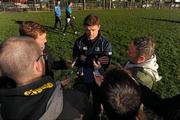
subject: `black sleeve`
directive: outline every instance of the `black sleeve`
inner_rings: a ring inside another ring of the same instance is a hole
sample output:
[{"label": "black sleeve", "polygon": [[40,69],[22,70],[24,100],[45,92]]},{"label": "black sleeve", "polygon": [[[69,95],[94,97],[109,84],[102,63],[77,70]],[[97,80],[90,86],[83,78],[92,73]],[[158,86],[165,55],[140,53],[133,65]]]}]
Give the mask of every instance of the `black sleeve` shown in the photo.
[{"label": "black sleeve", "polygon": [[164,119],[167,120],[179,120],[180,118],[180,93],[179,95],[169,98],[164,99],[163,102],[162,106],[164,106]]},{"label": "black sleeve", "polygon": [[142,101],[144,105],[148,108],[149,108],[155,112],[157,114],[161,116],[163,116],[165,111],[164,110],[165,105],[164,107],[163,104],[163,100],[160,96],[153,92],[147,87],[141,84],[140,85],[142,92]]},{"label": "black sleeve", "polygon": [[73,60],[76,60],[76,62],[75,66],[78,67],[82,66],[81,63],[80,58],[81,52],[79,48],[79,44],[77,39],[76,41],[73,48]]},{"label": "black sleeve", "polygon": [[52,75],[54,75],[53,70],[53,69],[56,70],[63,69],[67,69],[66,65],[66,61],[65,60],[55,61],[54,60],[52,55],[47,45],[46,45],[44,50],[45,58],[46,71],[46,75],[54,76]]},{"label": "black sleeve", "polygon": [[103,50],[104,48],[103,54],[100,56],[107,56],[109,59],[109,63],[107,64],[102,64],[102,66],[100,70],[100,73],[103,74],[104,72],[108,67],[110,63],[112,54],[112,47],[110,42],[106,41],[103,45]]},{"label": "black sleeve", "polygon": [[58,61],[54,61],[53,64],[53,68],[54,70],[67,69],[66,62],[65,60],[62,60]]},{"label": "black sleeve", "polygon": [[4,120],[2,119],[1,110],[1,103],[0,105],[0,120]]},{"label": "black sleeve", "polygon": [[175,109],[180,109],[180,94],[177,95],[173,97],[164,99],[163,102],[164,105],[169,104],[168,106],[169,108],[172,107]]},{"label": "black sleeve", "polygon": [[163,117],[164,119],[165,120],[179,120],[180,116],[180,94],[176,96],[169,98],[162,99],[162,98],[155,93],[150,90],[150,89],[146,87],[141,84],[140,85],[142,92],[142,100],[143,104],[152,110],[157,114]]},{"label": "black sleeve", "polygon": [[44,60],[45,58],[46,68],[47,69],[51,70],[53,65],[53,61],[54,61],[52,56],[51,52],[50,52],[48,47],[46,43],[45,46],[45,48],[43,52],[44,52],[45,56]]}]

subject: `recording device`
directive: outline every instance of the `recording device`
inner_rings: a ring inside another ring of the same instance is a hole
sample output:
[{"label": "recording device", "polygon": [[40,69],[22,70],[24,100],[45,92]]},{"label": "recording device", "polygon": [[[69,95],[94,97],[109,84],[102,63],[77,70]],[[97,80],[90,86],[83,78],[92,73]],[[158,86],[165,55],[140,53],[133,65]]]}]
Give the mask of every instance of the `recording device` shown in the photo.
[{"label": "recording device", "polygon": [[67,71],[65,74],[65,78],[70,80],[71,81],[73,77],[72,74],[73,76],[73,71]]},{"label": "recording device", "polygon": [[84,74],[84,68],[82,67],[80,67],[77,72],[78,77],[79,76],[83,76]]},{"label": "recording device", "polygon": [[98,69],[95,69],[94,71],[94,75],[97,76],[101,76],[101,75]]}]

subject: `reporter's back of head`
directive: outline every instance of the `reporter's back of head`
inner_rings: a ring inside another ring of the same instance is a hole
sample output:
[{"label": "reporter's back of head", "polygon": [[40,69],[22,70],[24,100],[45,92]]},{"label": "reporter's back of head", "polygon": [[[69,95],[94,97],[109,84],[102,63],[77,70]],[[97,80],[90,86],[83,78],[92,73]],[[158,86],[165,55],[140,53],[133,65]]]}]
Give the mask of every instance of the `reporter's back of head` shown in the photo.
[{"label": "reporter's back of head", "polygon": [[106,74],[104,78],[104,81],[101,86],[102,92],[102,101],[104,109],[109,119],[110,120],[136,120],[136,115],[137,117],[138,112],[141,102],[141,92],[139,87],[129,74],[125,71],[118,68],[115,68],[106,73]]},{"label": "reporter's back of head", "polygon": [[36,78],[41,76],[40,73],[35,72],[35,64],[36,60],[41,53],[41,51],[37,44],[38,43],[35,43],[34,39],[29,37],[12,37],[10,38],[1,44],[0,49],[0,67],[2,76],[6,76],[9,77],[14,80],[17,84],[19,86],[26,84],[31,80],[35,80]]},{"label": "reporter's back of head", "polygon": [[28,36],[34,38],[34,39],[42,50],[44,50],[45,46],[46,41],[47,43],[46,35],[46,31],[44,27],[38,23],[31,21],[21,21],[21,22],[17,24],[21,25],[19,26],[19,30],[20,36]]}]

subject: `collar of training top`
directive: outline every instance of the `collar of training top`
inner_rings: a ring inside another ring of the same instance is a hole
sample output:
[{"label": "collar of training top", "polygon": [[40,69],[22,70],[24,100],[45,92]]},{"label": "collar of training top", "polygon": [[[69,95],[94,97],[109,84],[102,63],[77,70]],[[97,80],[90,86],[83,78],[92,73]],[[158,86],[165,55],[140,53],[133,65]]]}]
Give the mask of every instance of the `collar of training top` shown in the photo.
[{"label": "collar of training top", "polygon": [[10,96],[13,95],[28,96],[32,96],[40,94],[46,91],[52,89],[50,90],[55,89],[55,85],[56,86],[54,79],[53,81],[52,78],[50,76],[46,76],[44,77],[40,80],[34,82],[24,86],[11,88],[9,89],[0,89],[0,95]]}]

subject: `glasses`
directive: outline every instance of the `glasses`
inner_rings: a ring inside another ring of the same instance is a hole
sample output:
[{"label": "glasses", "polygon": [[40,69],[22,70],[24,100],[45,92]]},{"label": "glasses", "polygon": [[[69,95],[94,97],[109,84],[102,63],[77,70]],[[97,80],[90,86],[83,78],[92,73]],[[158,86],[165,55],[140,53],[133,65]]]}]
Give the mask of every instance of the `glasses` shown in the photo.
[{"label": "glasses", "polygon": [[36,61],[40,61],[39,60],[42,56],[44,58],[46,55],[45,54],[41,54],[36,60]]}]

